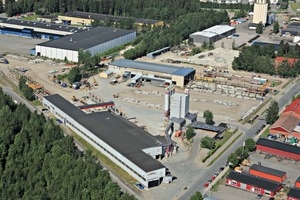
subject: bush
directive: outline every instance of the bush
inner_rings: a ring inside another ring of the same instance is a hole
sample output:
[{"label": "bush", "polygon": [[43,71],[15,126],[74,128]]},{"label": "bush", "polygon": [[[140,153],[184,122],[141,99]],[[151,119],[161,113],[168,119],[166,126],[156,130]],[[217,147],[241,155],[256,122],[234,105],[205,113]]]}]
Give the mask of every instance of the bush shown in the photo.
[{"label": "bush", "polygon": [[214,139],[207,136],[201,139],[201,147],[204,148],[210,149],[210,150],[215,148],[216,146],[216,141]]},{"label": "bush", "polygon": [[194,128],[192,127],[188,127],[187,131],[186,132],[186,136],[187,140],[189,140],[195,136],[197,134],[194,132]]}]

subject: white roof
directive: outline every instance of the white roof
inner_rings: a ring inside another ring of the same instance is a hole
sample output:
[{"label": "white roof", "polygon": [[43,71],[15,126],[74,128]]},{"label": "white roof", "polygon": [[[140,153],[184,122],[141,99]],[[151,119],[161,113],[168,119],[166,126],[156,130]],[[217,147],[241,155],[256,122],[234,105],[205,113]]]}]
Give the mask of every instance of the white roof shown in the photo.
[{"label": "white roof", "polygon": [[217,25],[212,27],[211,27],[200,32],[196,32],[192,34],[191,35],[191,36],[195,35],[199,35],[208,37],[212,37],[214,36],[223,34],[227,32],[235,29],[236,28],[228,25]]}]

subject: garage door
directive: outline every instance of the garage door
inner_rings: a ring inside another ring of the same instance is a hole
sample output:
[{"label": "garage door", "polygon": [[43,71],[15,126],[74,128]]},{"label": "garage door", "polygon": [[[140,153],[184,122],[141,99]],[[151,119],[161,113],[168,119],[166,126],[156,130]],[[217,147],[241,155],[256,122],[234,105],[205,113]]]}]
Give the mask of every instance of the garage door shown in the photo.
[{"label": "garage door", "polygon": [[157,186],[160,184],[159,180],[153,180],[155,181],[150,181],[148,184],[148,186],[149,188]]}]

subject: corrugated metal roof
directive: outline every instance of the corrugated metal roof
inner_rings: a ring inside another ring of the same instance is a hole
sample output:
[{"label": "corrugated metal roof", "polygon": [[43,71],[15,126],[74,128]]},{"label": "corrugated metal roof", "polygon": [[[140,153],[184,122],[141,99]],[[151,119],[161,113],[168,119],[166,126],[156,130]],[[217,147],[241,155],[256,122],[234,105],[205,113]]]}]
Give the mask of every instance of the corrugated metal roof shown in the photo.
[{"label": "corrugated metal roof", "polygon": [[272,175],[279,177],[283,177],[286,173],[286,172],[270,168],[260,165],[254,164],[250,167],[250,170],[253,170],[261,172]]},{"label": "corrugated metal roof", "polygon": [[38,46],[43,46],[57,48],[70,50],[77,51],[82,48],[84,50],[112,40],[135,32],[134,30],[130,30],[118,29],[106,27],[97,27],[95,28],[87,29],[87,30],[68,36],[63,37],[58,39],[45,42],[37,45]]},{"label": "corrugated metal roof", "polygon": [[220,133],[224,131],[226,129],[223,127],[215,126],[207,124],[202,122],[197,121],[195,122],[194,122],[190,125],[193,127],[197,129],[199,129],[211,131]]},{"label": "corrugated metal roof", "polygon": [[190,68],[183,68],[179,69],[172,74],[173,75],[182,76],[186,76],[196,71],[194,70],[196,69]]},{"label": "corrugated metal roof", "polygon": [[95,135],[97,137],[103,141],[129,160],[136,165],[146,172],[148,172],[163,168],[165,167],[161,163],[142,151],[142,149],[146,149],[146,148],[162,146],[160,142],[156,140],[156,138],[150,134],[134,124],[129,122],[125,119],[119,116],[116,116],[107,111],[105,112],[98,112],[87,114],[59,95],[56,94],[52,95],[43,97],[53,104]]},{"label": "corrugated metal roof", "polygon": [[231,172],[230,173],[227,177],[229,179],[234,180],[238,182],[244,183],[249,185],[258,187],[272,192],[276,191],[281,184],[270,180],[255,176],[247,173]]},{"label": "corrugated metal roof", "polygon": [[116,60],[113,62],[109,64],[112,65],[124,68],[130,68],[142,70],[157,72],[168,74],[172,74],[178,70],[182,68],[180,67],[168,65],[164,65],[155,63],[151,63],[139,61],[124,59],[118,59],[120,60]]},{"label": "corrugated metal roof", "polygon": [[221,35],[229,31],[236,29],[237,28],[227,25],[217,25],[212,27],[211,27],[202,31],[193,33],[192,35],[191,33],[191,36],[195,35],[199,35],[209,37],[213,37],[217,35]]}]

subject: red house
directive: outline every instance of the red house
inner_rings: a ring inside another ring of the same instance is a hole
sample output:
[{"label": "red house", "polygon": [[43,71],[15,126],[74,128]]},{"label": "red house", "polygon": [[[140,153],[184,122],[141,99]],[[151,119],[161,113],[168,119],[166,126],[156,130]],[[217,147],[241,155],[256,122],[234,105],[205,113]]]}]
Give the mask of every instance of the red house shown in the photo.
[{"label": "red house", "polygon": [[286,108],[282,113],[280,117],[270,128],[270,133],[273,134],[278,134],[283,135],[286,137],[290,136],[291,135],[296,137],[300,139],[300,133],[298,133],[295,129],[299,123],[300,121],[300,99],[297,99],[294,101],[288,106]]},{"label": "red house", "polygon": [[242,189],[259,194],[266,195],[272,197],[282,188],[282,184],[277,182],[276,182],[249,174],[248,173],[230,172],[226,180],[226,184],[230,186],[235,187]]},{"label": "red house", "polygon": [[288,196],[288,200],[300,200],[300,189],[298,188],[291,188],[287,195]]},{"label": "red house", "polygon": [[254,164],[250,167],[249,172],[249,173],[255,176],[258,176],[267,179],[277,182],[283,182],[287,177],[286,172],[270,168],[260,165]]},{"label": "red house", "polygon": [[300,176],[299,176],[295,183],[295,187],[300,189]]},{"label": "red house", "polygon": [[260,138],[256,143],[256,149],[259,151],[275,155],[286,158],[292,159],[298,161],[300,161],[300,147],[295,146],[285,143],[275,141],[263,138]]},{"label": "red house", "polygon": [[287,61],[289,66],[292,67],[298,62],[298,59],[294,58],[280,57],[276,57],[275,60],[275,69],[277,70],[279,65],[281,64],[285,61]]}]

